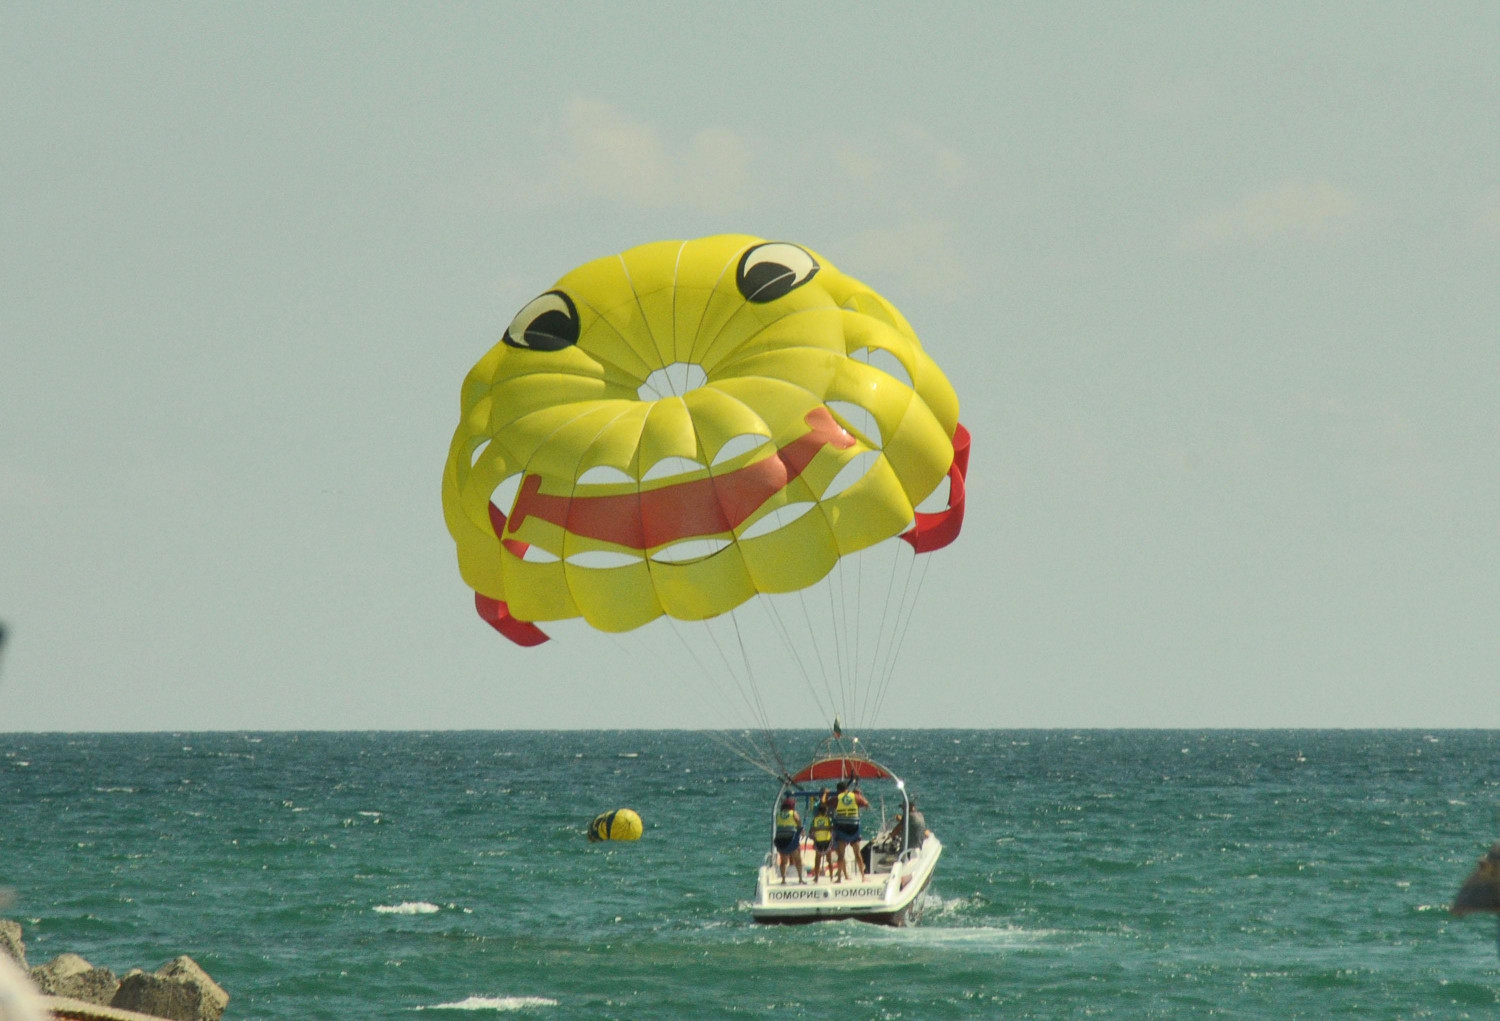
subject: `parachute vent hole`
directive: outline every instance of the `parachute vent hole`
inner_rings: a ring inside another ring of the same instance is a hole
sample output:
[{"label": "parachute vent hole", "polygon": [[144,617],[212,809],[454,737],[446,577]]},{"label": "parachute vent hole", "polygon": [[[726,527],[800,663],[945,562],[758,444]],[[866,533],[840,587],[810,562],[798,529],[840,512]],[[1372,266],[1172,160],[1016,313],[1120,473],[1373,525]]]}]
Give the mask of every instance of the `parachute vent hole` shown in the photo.
[{"label": "parachute vent hole", "polygon": [[776,531],[800,518],[817,505],[811,502],[800,502],[785,505],[770,512],[750,526],[739,536],[743,540],[752,539]]},{"label": "parachute vent hole", "polygon": [[607,550],[590,550],[571,554],[564,559],[569,566],[590,569],[605,570],[642,564],[644,559],[639,555]]},{"label": "parachute vent hole", "polygon": [[949,478],[945,475],[932,492],[917,505],[916,510],[925,513],[935,513],[945,510],[949,504]]},{"label": "parachute vent hole", "polygon": [[874,348],[866,346],[850,353],[850,358],[864,363],[892,377],[910,388],[914,386],[911,374],[903,363],[891,352],[882,348]]},{"label": "parachute vent hole", "polygon": [[626,472],[618,468],[607,465],[596,465],[584,471],[577,479],[578,484],[583,485],[628,483],[633,485],[636,480]]},{"label": "parachute vent hole", "polygon": [[769,443],[769,437],[763,435],[746,433],[733,436],[723,444],[713,459],[713,464],[717,465],[749,453],[762,447]]},{"label": "parachute vent hole", "polygon": [[864,451],[857,455],[841,468],[822,494],[823,499],[830,499],[843,493],[862,479],[878,464],[882,456],[878,451]]},{"label": "parachute vent hole", "polygon": [[883,441],[879,426],[874,417],[868,410],[854,403],[842,401],[828,401],[827,405],[843,426],[856,434],[866,442],[868,446],[878,449],[883,448]]},{"label": "parachute vent hole", "polygon": [[511,512],[523,478],[521,472],[508,476],[499,483],[491,493],[490,502],[504,514],[508,517]]},{"label": "parachute vent hole", "polygon": [[671,396],[681,396],[704,385],[707,381],[707,374],[700,364],[684,362],[675,362],[652,372],[638,389],[638,396],[643,401],[652,401]]},{"label": "parachute vent hole", "polygon": [[486,449],[491,441],[487,438],[476,445],[472,451],[470,457],[470,466],[472,467],[477,464]]},{"label": "parachute vent hole", "polygon": [[730,544],[730,540],[715,538],[688,540],[672,544],[651,555],[653,561],[664,563],[685,563],[703,559],[719,552]]},{"label": "parachute vent hole", "polygon": [[668,457],[654,463],[642,476],[642,481],[654,481],[704,471],[707,467],[694,459],[680,457]]},{"label": "parachute vent hole", "polygon": [[533,544],[528,546],[522,557],[523,562],[530,563],[556,563],[562,558]]}]

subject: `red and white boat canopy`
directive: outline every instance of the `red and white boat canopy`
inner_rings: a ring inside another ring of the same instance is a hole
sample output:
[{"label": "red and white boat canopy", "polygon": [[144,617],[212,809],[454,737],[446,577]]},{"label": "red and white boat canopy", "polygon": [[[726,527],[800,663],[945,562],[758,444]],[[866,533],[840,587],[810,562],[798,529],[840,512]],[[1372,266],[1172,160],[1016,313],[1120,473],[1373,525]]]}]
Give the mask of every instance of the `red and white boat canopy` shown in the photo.
[{"label": "red and white boat canopy", "polygon": [[844,755],[816,759],[790,778],[793,783],[849,779],[896,779],[885,768],[867,758]]}]

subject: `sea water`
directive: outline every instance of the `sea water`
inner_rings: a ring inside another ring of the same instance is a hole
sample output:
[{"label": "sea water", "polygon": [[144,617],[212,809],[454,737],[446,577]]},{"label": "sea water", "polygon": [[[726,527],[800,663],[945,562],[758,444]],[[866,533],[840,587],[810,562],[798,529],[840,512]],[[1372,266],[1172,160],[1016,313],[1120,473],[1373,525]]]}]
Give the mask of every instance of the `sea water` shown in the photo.
[{"label": "sea water", "polygon": [[[702,734],[682,732],[238,733],[0,735],[0,873],[34,965],[71,951],[118,972],[190,954],[231,994],[230,1020],[508,1016],[544,1018],[1191,1018],[1491,1018],[1500,1010],[1500,971],[1493,918],[1450,919],[1445,904],[1500,828],[1496,734],[1470,731],[1049,731],[887,731],[864,735],[870,750],[906,778],[945,848],[920,926],[897,930],[844,921],[799,927],[757,927],[748,910],[756,867],[767,849],[776,783]],[[646,832],[636,843],[587,843],[584,830],[594,814],[623,806],[640,812]],[[779,735],[789,760],[810,754],[817,734]]]}]

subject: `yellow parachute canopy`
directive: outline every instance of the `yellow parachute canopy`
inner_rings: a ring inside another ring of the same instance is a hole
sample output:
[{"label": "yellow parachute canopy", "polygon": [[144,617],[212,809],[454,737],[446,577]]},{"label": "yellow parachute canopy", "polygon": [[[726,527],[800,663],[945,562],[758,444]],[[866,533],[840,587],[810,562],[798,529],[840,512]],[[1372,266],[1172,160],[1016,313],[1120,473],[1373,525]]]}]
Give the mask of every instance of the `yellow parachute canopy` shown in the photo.
[{"label": "yellow parachute canopy", "polygon": [[[804,247],[739,234],[644,245],[579,267],[525,306],[463,382],[461,411],[444,473],[443,504],[463,578],[474,590],[480,615],[520,645],[547,640],[534,622],[580,617],[603,631],[628,631],[665,614],[684,621],[715,618],[760,593],[794,592],[821,580],[843,556],[899,535],[919,553],[947,544],[961,527],[968,442],[952,387],[899,312],[881,296]],[[948,507],[934,514],[914,509],[947,478]]]},{"label": "yellow parachute canopy", "polygon": [[588,837],[590,842],[611,841],[635,841],[641,837],[643,832],[643,824],[639,815],[631,809],[623,808],[596,816],[589,826]]}]

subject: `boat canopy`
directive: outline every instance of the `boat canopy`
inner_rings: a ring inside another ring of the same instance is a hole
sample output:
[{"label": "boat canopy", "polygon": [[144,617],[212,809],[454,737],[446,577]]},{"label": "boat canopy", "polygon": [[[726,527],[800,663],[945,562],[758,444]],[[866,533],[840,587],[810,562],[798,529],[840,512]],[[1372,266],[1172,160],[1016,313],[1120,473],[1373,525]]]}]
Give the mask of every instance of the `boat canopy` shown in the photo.
[{"label": "boat canopy", "polygon": [[801,783],[810,781],[837,780],[850,778],[873,779],[895,779],[892,775],[880,765],[866,758],[846,756],[837,756],[815,760],[791,777],[792,782]]}]

